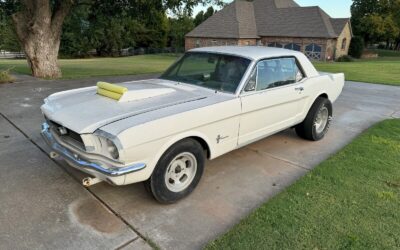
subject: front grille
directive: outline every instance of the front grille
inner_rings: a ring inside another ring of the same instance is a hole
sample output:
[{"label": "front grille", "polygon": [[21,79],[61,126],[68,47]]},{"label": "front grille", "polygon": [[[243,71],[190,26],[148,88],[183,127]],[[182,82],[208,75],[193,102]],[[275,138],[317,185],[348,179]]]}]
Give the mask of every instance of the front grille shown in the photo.
[{"label": "front grille", "polygon": [[[47,120],[52,131],[58,135],[61,139],[67,143],[79,148],[83,150],[85,150],[84,142],[79,134],[67,128],[66,128],[59,124],[53,121],[46,119]],[[66,133],[61,133],[60,130],[61,127],[65,132]]]}]

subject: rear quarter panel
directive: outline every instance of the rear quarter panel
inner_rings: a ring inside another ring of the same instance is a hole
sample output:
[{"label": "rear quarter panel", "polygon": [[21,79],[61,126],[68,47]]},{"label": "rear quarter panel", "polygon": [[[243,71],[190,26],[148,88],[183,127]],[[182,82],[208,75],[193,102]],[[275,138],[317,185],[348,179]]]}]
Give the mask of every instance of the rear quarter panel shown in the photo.
[{"label": "rear quarter panel", "polygon": [[307,95],[307,101],[303,109],[302,114],[302,118],[299,122],[305,119],[311,107],[317,98],[322,95],[327,95],[329,100],[334,103],[340,95],[342,91],[344,86],[345,78],[343,73],[333,74],[324,73],[320,73],[319,75],[307,78],[304,83]]}]

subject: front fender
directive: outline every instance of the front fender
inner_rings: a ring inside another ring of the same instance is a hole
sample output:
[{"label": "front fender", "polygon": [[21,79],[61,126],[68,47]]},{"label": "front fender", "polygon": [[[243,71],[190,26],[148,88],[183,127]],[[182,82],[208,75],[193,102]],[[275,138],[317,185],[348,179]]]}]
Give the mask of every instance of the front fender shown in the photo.
[{"label": "front fender", "polygon": [[172,146],[176,143],[184,139],[192,137],[196,137],[201,139],[206,142],[207,145],[209,150],[210,158],[213,158],[215,150],[214,149],[215,145],[212,144],[210,138],[208,138],[205,134],[198,131],[189,131],[173,136],[165,143],[163,145],[160,149],[155,156],[156,162],[158,162],[161,157],[164,153],[166,151]]},{"label": "front fender", "polygon": [[146,163],[146,168],[140,171],[126,177],[125,184],[127,184],[144,181],[148,179],[152,174],[158,162],[162,156],[171,146],[180,141],[186,138],[192,137],[196,137],[200,138],[206,142],[208,146],[210,152],[210,156],[213,157],[215,151],[214,146],[210,143],[210,139],[204,134],[200,132],[196,131],[189,131],[164,138],[154,141],[143,144],[126,150],[125,154],[130,155],[135,155],[134,159],[132,159],[134,162],[139,161]]}]

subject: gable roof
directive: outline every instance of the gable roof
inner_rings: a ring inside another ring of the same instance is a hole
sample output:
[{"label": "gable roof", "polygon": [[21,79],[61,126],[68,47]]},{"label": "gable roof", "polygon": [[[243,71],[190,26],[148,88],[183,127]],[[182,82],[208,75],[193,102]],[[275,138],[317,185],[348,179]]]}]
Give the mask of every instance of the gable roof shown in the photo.
[{"label": "gable roof", "polygon": [[291,0],[274,0],[276,8],[283,8],[296,7],[300,7],[297,3]]},{"label": "gable roof", "polygon": [[336,38],[339,36],[349,19],[333,19],[319,7],[301,7],[292,0],[255,0],[252,2],[237,0],[212,16],[185,36],[192,37],[227,38],[257,38],[261,36],[296,37],[323,38]]},{"label": "gable roof", "polygon": [[340,35],[343,30],[343,29],[345,26],[350,20],[349,18],[332,18],[331,21],[333,27],[336,33],[336,34]]},{"label": "gable roof", "polygon": [[230,38],[258,38],[257,33],[253,5],[251,2],[243,1],[234,1],[221,10],[210,17],[205,21],[193,30],[187,34],[187,36],[198,37],[207,37]]}]

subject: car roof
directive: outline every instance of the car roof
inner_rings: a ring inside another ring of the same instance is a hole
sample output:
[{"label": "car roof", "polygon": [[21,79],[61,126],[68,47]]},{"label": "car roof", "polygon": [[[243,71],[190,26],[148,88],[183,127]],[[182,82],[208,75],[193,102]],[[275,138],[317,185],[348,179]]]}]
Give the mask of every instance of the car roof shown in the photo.
[{"label": "car roof", "polygon": [[259,60],[265,58],[269,58],[287,56],[297,56],[302,53],[297,51],[279,48],[268,47],[262,46],[217,46],[213,47],[208,47],[196,48],[188,51],[191,52],[204,52],[217,53],[234,55],[248,58],[254,60]]}]

